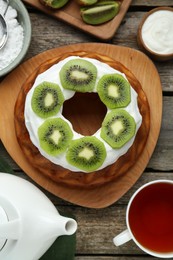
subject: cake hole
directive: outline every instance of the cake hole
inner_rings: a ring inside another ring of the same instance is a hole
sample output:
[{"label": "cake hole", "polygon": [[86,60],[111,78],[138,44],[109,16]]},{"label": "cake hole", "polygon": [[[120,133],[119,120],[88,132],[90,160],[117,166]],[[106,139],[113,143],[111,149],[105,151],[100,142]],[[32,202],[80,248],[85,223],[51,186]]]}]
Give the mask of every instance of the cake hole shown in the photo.
[{"label": "cake hole", "polygon": [[63,107],[63,116],[72,123],[73,127],[74,130],[79,133],[85,136],[88,135],[93,135],[101,126],[103,120],[107,112],[107,108],[106,107],[101,101],[97,93],[82,93],[76,92],[74,96],[70,99],[65,101]]}]

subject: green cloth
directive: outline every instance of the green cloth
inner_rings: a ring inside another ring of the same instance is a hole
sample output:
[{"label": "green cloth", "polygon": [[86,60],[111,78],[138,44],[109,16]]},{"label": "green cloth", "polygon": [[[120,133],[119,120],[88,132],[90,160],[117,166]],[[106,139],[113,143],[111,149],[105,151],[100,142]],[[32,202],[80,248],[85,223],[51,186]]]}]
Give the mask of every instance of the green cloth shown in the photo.
[{"label": "green cloth", "polygon": [[62,236],[58,237],[51,247],[48,250],[40,259],[41,260],[73,260],[75,257],[76,239],[76,235],[74,234],[70,236]]},{"label": "green cloth", "polygon": [[7,173],[9,173],[14,174],[14,172],[12,168],[4,159],[0,158],[0,172]]}]

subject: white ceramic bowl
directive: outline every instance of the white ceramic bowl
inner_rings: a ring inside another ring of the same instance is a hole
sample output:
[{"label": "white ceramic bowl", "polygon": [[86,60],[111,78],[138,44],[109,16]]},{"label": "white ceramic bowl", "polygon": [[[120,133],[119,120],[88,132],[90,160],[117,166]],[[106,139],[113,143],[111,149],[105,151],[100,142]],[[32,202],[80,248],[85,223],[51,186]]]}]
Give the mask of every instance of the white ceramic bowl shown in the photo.
[{"label": "white ceramic bowl", "polygon": [[17,18],[18,22],[21,24],[24,29],[24,40],[22,49],[18,56],[15,59],[15,60],[6,67],[4,69],[0,70],[0,77],[4,76],[5,75],[11,71],[17,66],[19,65],[26,54],[28,50],[30,44],[32,31],[31,28],[31,24],[29,15],[22,1],[18,0],[10,0],[10,6],[11,6],[15,9],[16,9],[18,15]]}]

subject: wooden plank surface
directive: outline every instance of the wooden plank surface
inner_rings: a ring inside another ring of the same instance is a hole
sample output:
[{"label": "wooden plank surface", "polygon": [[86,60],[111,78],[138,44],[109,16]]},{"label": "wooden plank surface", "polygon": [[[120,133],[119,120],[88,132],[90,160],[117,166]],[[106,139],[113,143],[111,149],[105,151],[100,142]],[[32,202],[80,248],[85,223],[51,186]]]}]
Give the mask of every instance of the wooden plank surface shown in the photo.
[{"label": "wooden plank surface", "polygon": [[130,5],[132,0],[121,0],[121,5],[117,14],[113,19],[106,23],[101,24],[96,26],[93,26],[84,22],[83,21],[80,14],[80,6],[75,2],[77,1],[69,1],[63,8],[56,10],[50,10],[52,9],[46,7],[38,1],[32,0],[24,0],[24,3],[30,4],[30,5],[47,14],[61,20],[66,22],[67,23],[96,37],[97,37],[102,40],[107,40],[111,38],[112,38],[128,9]]},{"label": "wooden plank surface", "polygon": [[143,1],[139,0],[133,0],[131,5],[134,6],[140,6],[138,7],[142,6],[146,6],[144,7],[149,6],[173,6],[172,0],[151,0],[153,1],[149,0],[141,0]]},{"label": "wooden plank surface", "polygon": [[[147,182],[158,179],[173,179],[173,99],[173,60],[165,63],[153,61],[160,75],[163,91],[163,115],[160,135],[154,152],[144,172],[140,178],[135,184],[121,199],[111,206],[105,209],[88,209],[74,205],[70,203],[60,199],[41,188],[50,199],[51,199],[58,209],[71,212],[76,216],[78,222],[77,243],[76,255],[75,260],[142,260],[146,259],[151,260],[153,258],[145,254],[135,246],[132,241],[121,247],[117,248],[113,245],[112,240],[113,236],[125,229],[125,210],[130,197],[140,186]],[[74,28],[63,22],[48,16],[28,6],[30,16],[33,30],[32,37],[32,41],[28,52],[24,60],[32,57],[37,54],[49,49],[75,43],[94,42],[99,42],[99,40],[81,31]],[[145,12],[154,7],[161,6],[173,6],[173,0],[133,0],[128,12],[124,18],[114,37],[109,43],[139,49],[136,40],[137,28]],[[7,160],[14,170],[16,175],[33,182],[16,164],[9,156],[2,144],[0,144],[0,156]]]}]

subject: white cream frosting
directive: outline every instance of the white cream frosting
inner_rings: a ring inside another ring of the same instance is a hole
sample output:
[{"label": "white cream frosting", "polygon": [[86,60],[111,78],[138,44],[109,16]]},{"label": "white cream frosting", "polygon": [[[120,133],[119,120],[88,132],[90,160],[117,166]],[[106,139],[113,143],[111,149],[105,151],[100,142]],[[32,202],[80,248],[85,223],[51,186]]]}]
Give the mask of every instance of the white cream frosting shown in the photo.
[{"label": "white cream frosting", "polygon": [[[28,93],[26,97],[24,116],[25,116],[25,124],[30,136],[32,142],[39,150],[42,155],[53,163],[75,172],[82,171],[76,167],[69,164],[66,159],[66,153],[62,153],[61,155],[55,156],[50,156],[40,147],[39,140],[37,132],[39,127],[45,120],[37,116],[33,111],[31,105],[31,101],[34,90],[36,86],[44,81],[47,81],[55,83],[59,85],[63,93],[65,100],[69,99],[76,93],[73,91],[64,89],[61,84],[59,76],[59,72],[63,65],[68,61],[72,59],[81,58],[76,56],[71,56],[67,58],[54,65],[44,72],[38,75],[34,82],[33,86]],[[126,143],[122,148],[118,149],[114,149],[105,142],[100,136],[101,129],[99,129],[94,135],[100,140],[104,143],[106,149],[107,155],[105,160],[102,165],[98,170],[102,169],[109,165],[113,164],[119,157],[126,153],[133,143],[135,138],[135,136]],[[142,118],[138,108],[137,99],[137,94],[131,86],[131,100],[130,104],[126,107],[124,109],[129,112],[134,119],[136,123],[136,134],[142,122]],[[97,67],[98,73],[96,84],[101,77],[106,74],[114,73],[118,73],[122,75],[126,78],[124,74],[114,69],[105,63],[103,63],[95,59],[87,58],[83,58],[93,63]],[[71,128],[73,132],[73,140],[84,136],[74,131],[72,124],[62,115],[63,105],[61,109],[55,117],[59,117],[67,121]],[[109,110],[108,108],[107,112],[108,114]],[[96,89],[93,91],[96,92]]]}]

